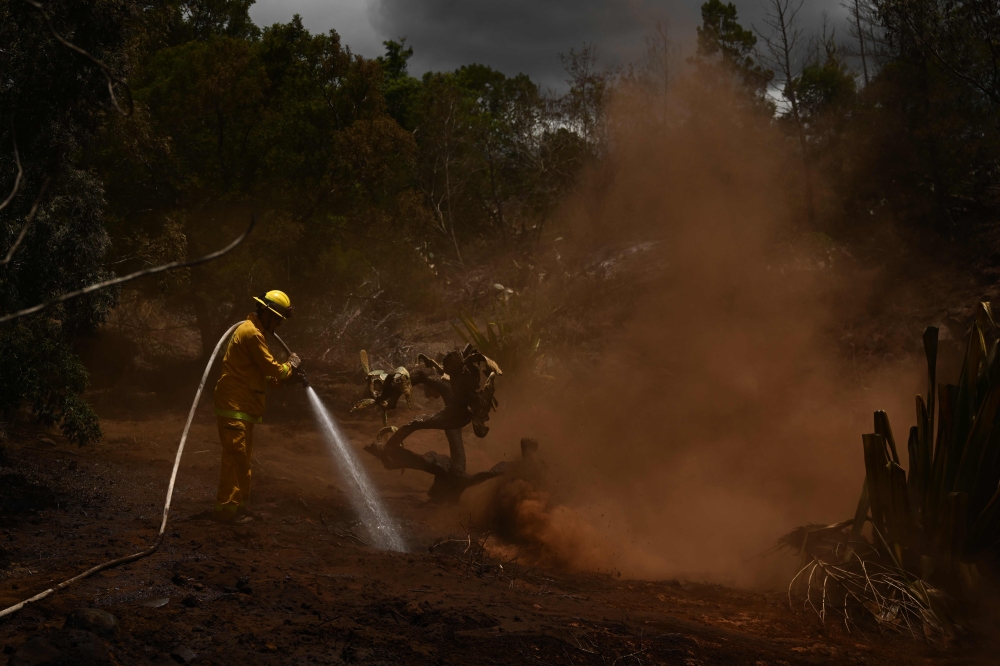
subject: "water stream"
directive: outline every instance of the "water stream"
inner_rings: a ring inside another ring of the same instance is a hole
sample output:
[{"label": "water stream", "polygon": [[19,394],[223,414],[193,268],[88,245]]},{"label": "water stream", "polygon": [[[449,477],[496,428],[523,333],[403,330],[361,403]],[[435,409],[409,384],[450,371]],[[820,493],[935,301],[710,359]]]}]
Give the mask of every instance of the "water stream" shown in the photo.
[{"label": "water stream", "polygon": [[320,427],[324,441],[337,463],[337,468],[346,484],[349,496],[363,523],[368,529],[373,545],[384,550],[406,552],[406,546],[396,522],[389,514],[378,493],[372,484],[346,437],[315,391],[311,387],[307,389],[308,398]]}]

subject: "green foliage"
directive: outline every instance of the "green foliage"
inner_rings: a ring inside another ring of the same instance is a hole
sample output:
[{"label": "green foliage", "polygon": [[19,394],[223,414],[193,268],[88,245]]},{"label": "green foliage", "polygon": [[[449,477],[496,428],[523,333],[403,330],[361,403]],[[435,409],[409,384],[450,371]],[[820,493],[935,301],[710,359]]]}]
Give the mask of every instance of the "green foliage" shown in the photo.
[{"label": "green foliage", "polygon": [[249,15],[249,8],[256,0],[169,0],[165,3],[167,14],[167,43],[173,45],[181,44],[194,40],[203,40],[218,36],[253,40],[259,38],[260,30],[253,22]]},{"label": "green foliage", "polygon": [[[826,62],[822,71],[812,71],[809,84],[817,94],[815,99],[831,110],[824,128],[824,173],[836,186],[837,197],[848,213],[844,231],[850,232],[851,222],[881,214],[906,228],[935,232],[942,237],[965,244],[973,255],[979,250],[996,251],[992,230],[980,223],[995,216],[1000,199],[996,195],[1000,177],[1000,80],[995,76],[1000,50],[996,37],[999,24],[994,6],[982,0],[954,4],[932,0],[862,0],[862,28],[869,54],[870,83],[851,100],[842,63]],[[874,55],[881,69],[873,71]]]},{"label": "green foliage", "polygon": [[[415,146],[412,137],[386,114],[382,93],[382,72],[376,62],[353,55],[333,32],[313,36],[296,16],[290,23],[271,26],[258,36],[232,36],[225,30],[153,51],[144,63],[134,85],[139,117],[119,125],[103,152],[92,155],[96,166],[115,184],[112,206],[120,239],[133,245],[156,244],[169,232],[176,236],[179,224],[184,251],[194,256],[224,244],[244,227],[253,209],[261,223],[247,244],[220,262],[188,272],[186,282],[145,286],[166,292],[168,307],[195,315],[206,354],[226,325],[246,314],[252,294],[279,286],[294,295],[302,315],[309,317],[309,304],[343,297],[362,280],[374,256],[398,257],[407,246],[405,214],[411,210],[410,175]],[[361,256],[348,273],[333,269],[345,265],[335,257]],[[129,262],[141,255],[122,253]]]},{"label": "green foliage", "polygon": [[81,445],[100,440],[101,432],[96,415],[79,396],[87,388],[88,375],[57,323],[45,319],[36,318],[9,324],[0,339],[0,352],[8,361],[9,367],[0,384],[0,404],[7,419],[13,418],[19,408],[26,404],[40,423],[47,425],[58,424],[69,440]]},{"label": "green foliage", "polygon": [[737,83],[763,110],[773,110],[773,106],[766,99],[767,88],[773,77],[773,72],[756,61],[755,50],[757,39],[751,30],[746,29],[739,23],[736,6],[732,2],[724,4],[721,0],[707,0],[701,7],[702,25],[697,28],[697,52],[693,60],[705,78],[718,79],[716,71],[726,76],[735,77]]},{"label": "green foliage", "polygon": [[614,91],[615,71],[599,67],[597,47],[592,44],[584,44],[580,51],[571,48],[569,54],[559,55],[568,78],[569,90],[560,100],[559,106],[563,120],[567,122],[583,140],[591,156],[598,157],[602,155],[608,139],[608,104]]},{"label": "green foliage", "polygon": [[383,43],[386,49],[386,54],[376,59],[382,69],[384,78],[383,91],[389,115],[393,118],[403,127],[411,131],[415,128],[411,114],[415,98],[419,92],[420,86],[420,81],[414,77],[410,76],[408,70],[408,62],[413,54],[413,48],[405,46],[405,38],[398,42],[390,40]]},{"label": "green foliage", "polygon": [[[538,237],[545,217],[563,192],[570,187],[587,151],[587,141],[555,121],[558,116],[581,128],[587,124],[577,116],[570,118],[568,108],[555,109],[526,74],[510,77],[484,65],[466,65],[453,72],[429,72],[419,81],[403,74],[386,82],[386,95],[394,99],[395,117],[406,127],[415,129],[417,145],[414,181],[424,198],[433,231],[449,246],[449,255],[462,262],[462,245],[479,237],[524,241]],[[388,53],[384,61],[396,72],[406,70],[390,64],[398,59],[399,44],[387,43]]]},{"label": "green foliage", "polygon": [[697,54],[704,58],[719,57],[733,66],[751,68],[755,66],[751,56],[757,40],[752,31],[743,28],[739,23],[737,9],[733,3],[724,4],[721,0],[708,0],[701,6],[702,26],[697,27]]},{"label": "green foliage", "polygon": [[[37,304],[56,295],[110,277],[104,264],[110,243],[104,220],[105,201],[102,181],[78,164],[80,153],[91,145],[112,109],[105,78],[99,69],[53,39],[40,14],[27,2],[4,2],[0,8],[0,124],[0,189],[4,198],[13,188],[16,171],[12,149],[15,138],[24,172],[20,190],[0,215],[0,246],[6,255],[46,180],[50,183],[40,199],[38,215],[11,263],[0,269],[0,312],[9,312]],[[93,294],[47,311],[44,317],[3,326],[0,336],[0,351],[11,365],[0,377],[0,412],[10,418],[26,403],[42,423],[58,423],[69,437],[81,444],[101,437],[95,416],[79,396],[87,384],[87,375],[73,351],[73,341],[94,331],[117,301],[115,290]],[[126,79],[129,55],[141,4],[130,0],[118,0],[96,3],[83,0],[54,0],[43,4],[55,30],[72,38]]]},{"label": "green foliage", "polygon": [[[815,57],[803,68],[798,78],[791,83],[797,99],[801,115],[805,123],[816,123],[826,114],[834,110],[847,110],[854,103],[856,95],[856,84],[854,76],[847,65],[839,56],[834,42],[827,44],[824,58]],[[785,96],[788,97],[789,91],[785,90]]]},{"label": "green foliage", "polygon": [[472,317],[465,313],[459,314],[459,325],[452,321],[452,326],[465,342],[471,344],[497,363],[504,372],[515,376],[533,370],[540,356],[541,339],[536,329],[533,319],[521,320],[511,316],[511,312],[502,307],[495,314],[492,321],[487,321],[485,329],[481,329]]}]

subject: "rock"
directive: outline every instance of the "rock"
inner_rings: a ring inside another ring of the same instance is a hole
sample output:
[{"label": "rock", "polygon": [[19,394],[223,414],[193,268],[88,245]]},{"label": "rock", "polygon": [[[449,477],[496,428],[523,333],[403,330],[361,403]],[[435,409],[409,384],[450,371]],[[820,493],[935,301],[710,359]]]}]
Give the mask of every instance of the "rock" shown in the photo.
[{"label": "rock", "polygon": [[181,604],[186,607],[191,608],[197,607],[199,604],[199,600],[196,596],[192,595],[188,595],[182,599]]},{"label": "rock", "polygon": [[49,446],[55,446],[55,441],[47,437],[39,437],[38,440],[40,443]]},{"label": "rock", "polygon": [[62,652],[54,648],[44,637],[35,637],[28,641],[13,653],[8,662],[8,666],[46,666],[66,663]]},{"label": "rock", "polygon": [[117,619],[111,614],[103,610],[88,608],[83,608],[75,611],[68,617],[64,625],[64,629],[78,629],[92,632],[106,639],[114,639],[120,634],[120,628]]},{"label": "rock", "polygon": [[150,660],[150,664],[153,666],[174,666],[177,662],[170,656],[166,654],[160,654]]},{"label": "rock", "polygon": [[172,651],[170,656],[178,663],[185,664],[192,662],[197,656],[196,652],[185,646],[179,646]]},{"label": "rock", "polygon": [[108,666],[112,663],[106,646],[97,635],[92,632],[74,629],[64,629],[42,636],[34,637],[27,642],[11,656],[8,666]]},{"label": "rock", "polygon": [[67,655],[70,659],[69,663],[76,665],[98,666],[112,663],[107,647],[103,641],[95,634],[89,631],[70,629],[65,629],[51,633],[48,637],[51,644]]}]

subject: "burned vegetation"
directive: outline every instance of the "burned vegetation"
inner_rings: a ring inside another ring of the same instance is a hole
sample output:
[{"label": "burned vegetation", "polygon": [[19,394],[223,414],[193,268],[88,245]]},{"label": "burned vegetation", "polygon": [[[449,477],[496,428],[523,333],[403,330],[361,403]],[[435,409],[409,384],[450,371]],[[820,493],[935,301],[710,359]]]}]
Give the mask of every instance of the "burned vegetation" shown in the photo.
[{"label": "burned vegetation", "polygon": [[[433,501],[457,503],[466,489],[501,475],[508,466],[502,461],[489,470],[472,474],[467,473],[463,429],[471,423],[476,436],[482,438],[487,436],[489,415],[499,404],[494,396],[496,380],[503,372],[496,363],[469,344],[462,350],[453,350],[444,355],[440,363],[422,354],[417,357],[423,366],[411,372],[401,367],[391,374],[366,368],[369,397],[357,403],[355,409],[373,405],[383,410],[383,420],[389,410],[394,408],[403,394],[409,403],[409,393],[413,386],[422,386],[445,403],[443,409],[431,415],[421,416],[399,427],[385,426],[365,450],[381,460],[386,469],[412,469],[432,474],[435,480],[427,493]],[[408,436],[419,430],[443,430],[449,445],[449,456],[431,452],[419,455],[404,448],[403,443]],[[362,351],[362,363],[367,365],[367,355]],[[390,434],[384,444],[381,437]]]},{"label": "burned vegetation", "polygon": [[984,601],[994,594],[1000,565],[1000,398],[1000,332],[990,302],[978,305],[957,383],[937,383],[938,327],[928,327],[923,336],[928,382],[927,394],[916,396],[916,424],[909,429],[906,446],[907,470],[902,465],[900,447],[885,411],[874,412],[874,431],[862,437],[866,476],[854,518],[832,525],[802,527],[785,536],[781,542],[801,553],[802,567],[789,586],[789,600],[814,610],[825,622],[838,617],[849,631],[872,626],[938,642],[966,634]]},{"label": "burned vegetation", "polygon": [[[837,279],[830,260],[919,265],[898,237],[952,243],[983,284],[997,276],[998,23],[994,3],[976,0],[944,12],[931,0],[855,0],[850,11],[858,53],[849,53],[824,30],[799,67],[794,62],[796,2],[769,1],[765,60],[730,3],[704,2],[696,52],[680,61],[665,23],[649,29],[642,58],[628,67],[604,69],[591,46],[559,56],[569,76],[561,93],[481,64],[411,77],[406,42],[388,41],[379,59],[354,54],[335,31],[311,34],[300,17],[262,29],[249,18],[250,1],[9,0],[0,4],[0,357],[0,414],[16,435],[0,460],[0,645],[12,664],[212,663],[689,664],[909,663],[941,656],[895,634],[958,646],[995,600],[1000,540],[1000,332],[988,302],[977,311],[958,383],[937,385],[937,330],[924,334],[929,380],[905,445],[881,411],[862,443],[866,477],[855,515],[837,524],[803,526],[781,540],[800,557],[787,599],[850,633],[827,632],[771,594],[660,576],[710,577],[669,559],[681,541],[701,567],[713,520],[685,531],[669,521],[667,503],[716,504],[714,518],[760,517],[735,505],[761,496],[720,492],[728,478],[711,465],[716,495],[656,492],[692,470],[660,450],[681,447],[683,418],[711,420],[711,448],[768,411],[756,395],[769,390],[723,351],[706,319],[736,327],[771,315],[738,299],[758,234],[745,231],[768,220],[760,270],[793,282],[807,271]],[[280,283],[304,303],[292,333],[316,381],[307,394],[337,437],[339,459],[288,397],[259,430],[254,496],[232,524],[205,520],[219,451],[197,397],[181,432],[174,392],[185,392],[260,282]],[[518,429],[529,397],[559,397],[531,416],[562,468],[550,475],[534,439],[522,438],[520,459],[468,471],[465,430],[486,439],[499,390]],[[330,462],[372,482],[363,497],[407,532],[397,549],[372,538],[358,498]],[[354,349],[392,360],[383,371],[361,352],[365,392],[350,413],[376,410],[380,421],[338,425],[315,391],[339,406],[357,388]],[[719,279],[725,287],[697,292],[698,308],[642,292]],[[771,235],[822,248],[823,259],[771,256]],[[671,343],[684,337],[711,340],[714,348],[687,368]],[[429,414],[389,423],[417,389],[436,405]],[[449,451],[417,454],[411,436],[422,429],[442,432]],[[656,352],[623,354],[629,325],[645,326]],[[702,399],[683,414],[662,409],[675,387]],[[683,260],[731,235],[729,248],[700,263]],[[75,448],[33,447],[57,427]],[[98,395],[120,408],[120,420],[87,405]],[[759,328],[738,354],[755,356],[768,329]],[[82,363],[81,348],[103,340],[105,356]],[[860,644],[854,635],[880,629],[889,640]],[[570,419],[583,422],[586,438],[558,431]],[[568,478],[578,486],[558,496],[548,490]],[[609,455],[583,457],[591,438]],[[573,556],[604,539],[593,560]],[[747,411],[717,410],[720,395]],[[473,508],[482,530],[457,517]],[[562,547],[549,555],[541,528]],[[438,538],[460,522],[465,535]],[[791,109],[774,105],[779,87]]]}]

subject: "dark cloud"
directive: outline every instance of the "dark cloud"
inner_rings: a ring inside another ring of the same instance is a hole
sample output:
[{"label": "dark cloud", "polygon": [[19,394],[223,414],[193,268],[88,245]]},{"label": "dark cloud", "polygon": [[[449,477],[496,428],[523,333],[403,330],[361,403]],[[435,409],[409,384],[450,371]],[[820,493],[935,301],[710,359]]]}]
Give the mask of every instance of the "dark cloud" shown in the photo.
[{"label": "dark cloud", "polygon": [[[695,28],[700,22],[699,10],[702,0],[375,0],[369,13],[377,32],[394,37],[406,36],[415,51],[413,64],[416,71],[453,69],[470,61],[488,64],[508,73],[525,72],[548,85],[559,85],[563,77],[558,55],[587,42],[598,45],[599,53],[607,64],[622,64],[633,60],[641,53],[644,33],[658,20],[668,20],[676,42],[686,51],[693,49]],[[841,24],[844,13],[838,0],[807,0],[800,16],[808,32],[818,30],[823,12],[829,12],[831,25]],[[763,8],[759,0],[736,1],[742,24],[762,28]]]},{"label": "dark cloud", "polygon": [[476,0],[382,0],[372,9],[373,23],[381,33],[406,37],[415,50],[414,69],[450,69],[472,62],[488,64],[508,73],[526,72],[548,84],[557,84],[562,78],[558,54],[588,42],[593,42],[610,61],[619,61],[641,43],[645,22],[651,19],[649,8],[627,0],[512,0],[487,2]]},{"label": "dark cloud", "polygon": [[301,16],[305,26],[313,33],[322,33],[334,29],[339,33],[343,43],[349,45],[353,51],[369,57],[375,57],[383,52],[382,42],[387,38],[377,32],[370,19],[370,9],[372,4],[371,0],[257,0],[250,10],[251,18],[260,26],[267,26],[277,23],[288,23],[296,13]]},{"label": "dark cloud", "polygon": [[[640,56],[645,31],[658,20],[669,21],[672,36],[686,54],[694,49],[695,28],[700,22],[699,8],[703,0],[258,0],[251,13],[259,24],[289,21],[294,13],[302,14],[305,25],[315,33],[335,28],[352,49],[372,58],[382,52],[381,41],[405,36],[416,51],[411,66],[416,75],[429,70],[450,70],[472,62],[487,64],[511,75],[523,71],[547,86],[560,87],[564,77],[558,55],[587,42],[594,43],[604,64],[624,64]],[[800,17],[807,32],[818,32],[824,11],[841,39],[848,37],[840,0],[805,0]],[[763,0],[735,0],[743,25],[763,28]]]}]

